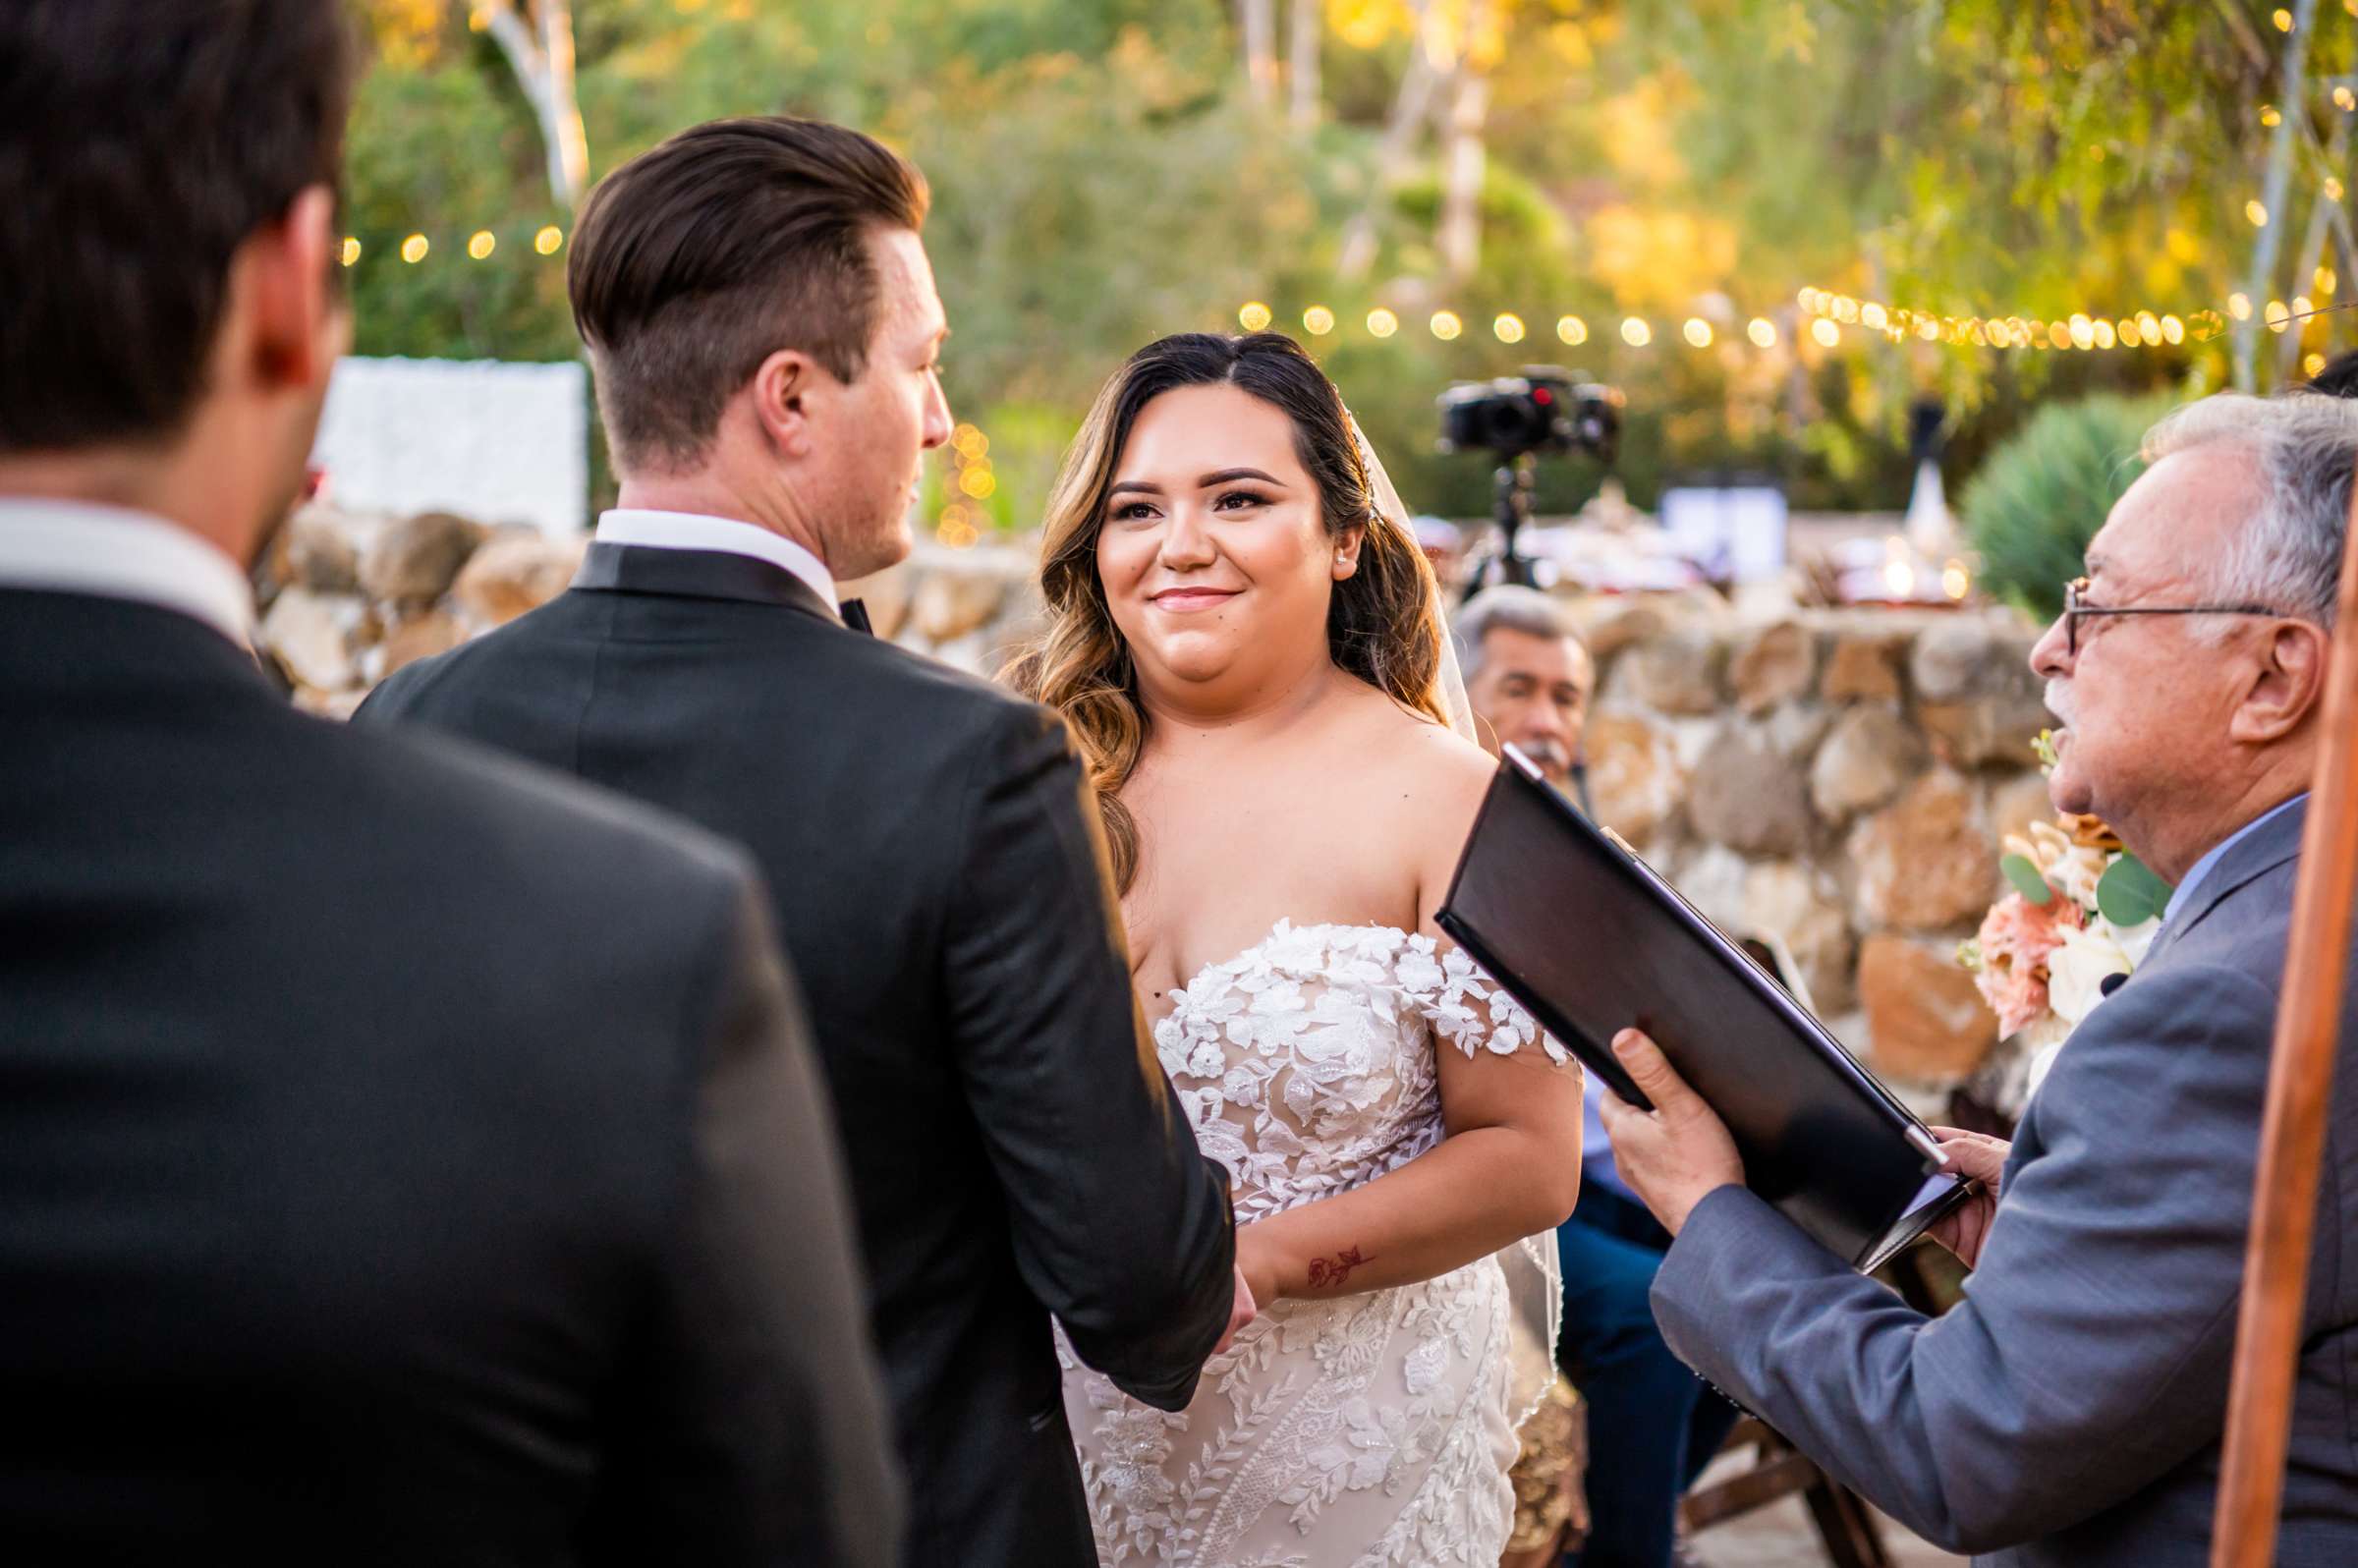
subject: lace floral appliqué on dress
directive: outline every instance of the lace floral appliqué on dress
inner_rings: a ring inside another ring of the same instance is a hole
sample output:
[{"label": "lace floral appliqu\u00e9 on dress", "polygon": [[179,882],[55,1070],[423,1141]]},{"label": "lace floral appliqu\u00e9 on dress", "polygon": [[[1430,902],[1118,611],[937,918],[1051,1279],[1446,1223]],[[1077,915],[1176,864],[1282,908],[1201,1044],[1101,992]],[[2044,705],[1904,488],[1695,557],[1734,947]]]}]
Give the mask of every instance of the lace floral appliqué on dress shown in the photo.
[{"label": "lace floral appliqu\u00e9 on dress", "polygon": [[[1555,1309],[1552,1241],[1544,1236],[1428,1281],[1331,1300],[1278,1302],[1208,1364],[1193,1404],[1174,1416],[1138,1404],[1075,1362],[1061,1340],[1067,1411],[1080,1452],[1100,1561],[1208,1568],[1409,1568],[1432,1564],[1495,1564],[1512,1527],[1515,1428],[1543,1384]],[[1568,1056],[1459,951],[1393,927],[1280,924],[1257,946],[1195,977],[1156,1030],[1157,1048],[1204,1150],[1229,1169],[1238,1220],[1245,1223],[1368,1183],[1427,1151],[1442,1138],[1435,1042],[1468,1054],[1541,1048],[1560,1066]]]}]

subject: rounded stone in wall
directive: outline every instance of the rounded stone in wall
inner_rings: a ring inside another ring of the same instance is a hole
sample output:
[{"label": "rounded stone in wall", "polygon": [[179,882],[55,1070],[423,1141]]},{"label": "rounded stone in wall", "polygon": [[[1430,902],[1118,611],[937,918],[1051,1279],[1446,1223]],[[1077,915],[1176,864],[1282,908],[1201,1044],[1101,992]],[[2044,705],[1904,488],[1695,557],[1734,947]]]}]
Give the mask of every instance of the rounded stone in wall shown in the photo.
[{"label": "rounded stone in wall", "polygon": [[1781,753],[1768,734],[1748,727],[1730,727],[1709,744],[1696,765],[1689,803],[1690,818],[1699,836],[1754,857],[1781,857],[1799,854],[1808,842],[1812,820],[1801,767]]},{"label": "rounded stone in wall", "polygon": [[1886,1076],[1923,1082],[1949,1083],[1960,1081],[1981,1065],[1996,1042],[1996,1021],[1981,998],[1973,979],[1947,953],[1891,935],[1871,935],[1863,943],[1858,981],[1874,1067]]},{"label": "rounded stone in wall", "polygon": [[448,512],[427,512],[386,523],[363,557],[360,572],[362,586],[371,597],[386,600],[431,601],[446,592],[471,555],[483,540],[485,532],[479,525]]},{"label": "rounded stone in wall", "polygon": [[1672,737],[1645,719],[1629,714],[1600,713],[1590,720],[1584,736],[1590,792],[1600,821],[1634,844],[1646,844],[1675,812],[1686,789],[1686,776],[1679,764]]},{"label": "rounded stone in wall", "polygon": [[1940,769],[1918,780],[1891,806],[1858,823],[1847,844],[1855,870],[1861,928],[1934,931],[1978,921],[1999,889],[1995,850],[1972,784],[1954,772]]},{"label": "rounded stone in wall", "polygon": [[1773,624],[1746,637],[1735,645],[1728,664],[1729,681],[1741,709],[1756,715],[1807,694],[1816,675],[1816,640],[1805,627],[1790,621]]},{"label": "rounded stone in wall", "polygon": [[1625,651],[1613,664],[1610,694],[1618,703],[1646,707],[1676,715],[1707,715],[1719,711],[1720,700],[1718,681],[1720,648],[1710,631],[1696,627],[1679,627]]},{"label": "rounded stone in wall", "polygon": [[1829,702],[1896,700],[1901,695],[1899,661],[1904,643],[1900,639],[1864,633],[1845,633],[1835,637],[1829,649],[1821,683],[1821,696]]},{"label": "rounded stone in wall", "polygon": [[588,543],[586,535],[570,540],[557,540],[533,532],[497,535],[477,551],[459,574],[452,591],[457,604],[478,625],[498,627],[562,594],[580,567]]},{"label": "rounded stone in wall", "polygon": [[1887,706],[1859,706],[1846,710],[1815,756],[1810,779],[1811,799],[1820,815],[1838,825],[1859,811],[1877,808],[1891,800],[1925,764],[1926,749],[1922,736]]}]

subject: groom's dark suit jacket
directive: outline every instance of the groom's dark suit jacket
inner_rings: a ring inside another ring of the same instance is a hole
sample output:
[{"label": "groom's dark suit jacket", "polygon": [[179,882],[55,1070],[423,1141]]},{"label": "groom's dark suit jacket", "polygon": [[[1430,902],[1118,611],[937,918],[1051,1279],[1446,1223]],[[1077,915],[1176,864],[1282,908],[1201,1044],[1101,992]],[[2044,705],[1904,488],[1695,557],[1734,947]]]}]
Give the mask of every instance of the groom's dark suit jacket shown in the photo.
[{"label": "groom's dark suit jacket", "polygon": [[1180,1409],[1229,1314],[1233,1240],[1224,1181],[1199,1153],[1168,1083],[1143,1059],[1125,950],[1069,738],[1048,711],[847,627],[794,575],[751,556],[594,544],[572,590],[491,636],[395,674],[363,708],[360,721],[412,720],[477,738],[676,811],[751,846],[769,878],[786,948],[802,979],[844,1135],[869,1270],[873,1329],[889,1380],[912,1495],[911,1562],[922,1568],[1046,1568],[1095,1562],[1048,1320],[1054,1313],[1080,1356],[1151,1404]]},{"label": "groom's dark suit jacket", "polygon": [[[1928,1320],[1817,1246],[1750,1192],[1726,1187],[1697,1204],[1657,1275],[1652,1298],[1666,1340],[1680,1357],[1753,1408],[1840,1480],[1935,1542],[2005,1568],[2198,1568],[2207,1563],[2262,1113],[2304,816],[2296,805],[2229,847],[2158,936],[2142,967],[2075,1032],[2029,1106],[2003,1173],[1998,1211],[1958,1308]],[[2345,999],[2297,1377],[2277,1562],[2287,1568],[2344,1568],[2358,1561],[2358,988]]]},{"label": "groom's dark suit jacket", "polygon": [[348,729],[292,711],[223,635],[172,610],[79,594],[0,589],[0,1563],[33,1565],[252,1563],[885,1565],[897,1508],[886,1405],[860,1316],[851,1222],[819,1077],[743,855],[686,824],[468,747]]}]

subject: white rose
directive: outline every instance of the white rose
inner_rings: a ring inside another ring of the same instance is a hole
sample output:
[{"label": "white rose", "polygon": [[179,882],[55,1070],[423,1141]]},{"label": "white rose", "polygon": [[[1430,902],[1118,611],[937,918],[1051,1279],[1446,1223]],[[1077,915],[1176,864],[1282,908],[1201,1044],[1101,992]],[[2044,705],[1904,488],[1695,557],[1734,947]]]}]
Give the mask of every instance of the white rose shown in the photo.
[{"label": "white rose", "polygon": [[2103,998],[2102,983],[2108,976],[2128,974],[2132,967],[2130,958],[2115,938],[2107,922],[2094,926],[2065,930],[2061,944],[2048,956],[2050,1004],[2057,1015],[2076,1028]]},{"label": "white rose", "polygon": [[2161,927],[2161,918],[2157,915],[2136,925],[2124,929],[2103,921],[2096,922],[2110,933],[2127,958],[2132,968],[2142,965]]}]

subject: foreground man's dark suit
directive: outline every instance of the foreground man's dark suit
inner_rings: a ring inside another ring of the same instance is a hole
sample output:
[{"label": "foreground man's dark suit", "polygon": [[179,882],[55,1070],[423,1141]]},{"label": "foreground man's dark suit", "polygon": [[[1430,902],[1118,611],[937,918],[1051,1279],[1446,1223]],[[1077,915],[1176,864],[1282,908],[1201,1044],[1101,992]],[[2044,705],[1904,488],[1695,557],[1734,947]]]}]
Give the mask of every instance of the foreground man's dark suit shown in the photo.
[{"label": "foreground man's dark suit", "polygon": [[921,1568],[1045,1568],[1095,1561],[1047,1320],[1052,1311],[1082,1357],[1149,1403],[1181,1409],[1228,1316],[1233,1244],[1224,1184],[1199,1153],[1166,1083],[1151,1089],[1135,1048],[1136,1005],[1068,738],[1046,711],[842,625],[792,573],[742,555],[598,544],[572,591],[493,635],[394,676],[364,708],[363,720],[411,719],[487,741],[680,812],[754,848],[777,899],[781,936],[800,973],[842,1127],[869,1269],[874,1333],[886,1368],[912,1497],[911,1561]]},{"label": "foreground man's dark suit", "polygon": [[883,1564],[898,1512],[883,1400],[861,1321],[846,1203],[817,1075],[743,859],[696,830],[472,750],[346,729],[288,710],[245,654],[203,624],[162,609],[83,595],[0,590],[0,1561],[32,1564]]},{"label": "foreground man's dark suit", "polygon": [[[1724,1188],[1698,1204],[1656,1277],[1653,1300],[1666,1339],[1683,1359],[1749,1405],[1844,1483],[1937,1543],[2005,1568],[2199,1568],[2207,1562],[2262,1111],[2304,814],[2298,806],[2262,824],[2223,855],[2158,937],[2145,963],[2072,1036],[2027,1112],[2002,1178],[1999,1210],[1958,1309],[1928,1321],[1817,1247],[1749,1192]],[[2284,1568],[2345,1568],[2358,1562],[2358,990],[2345,1003],[2299,1364],[2278,1562]]]}]

